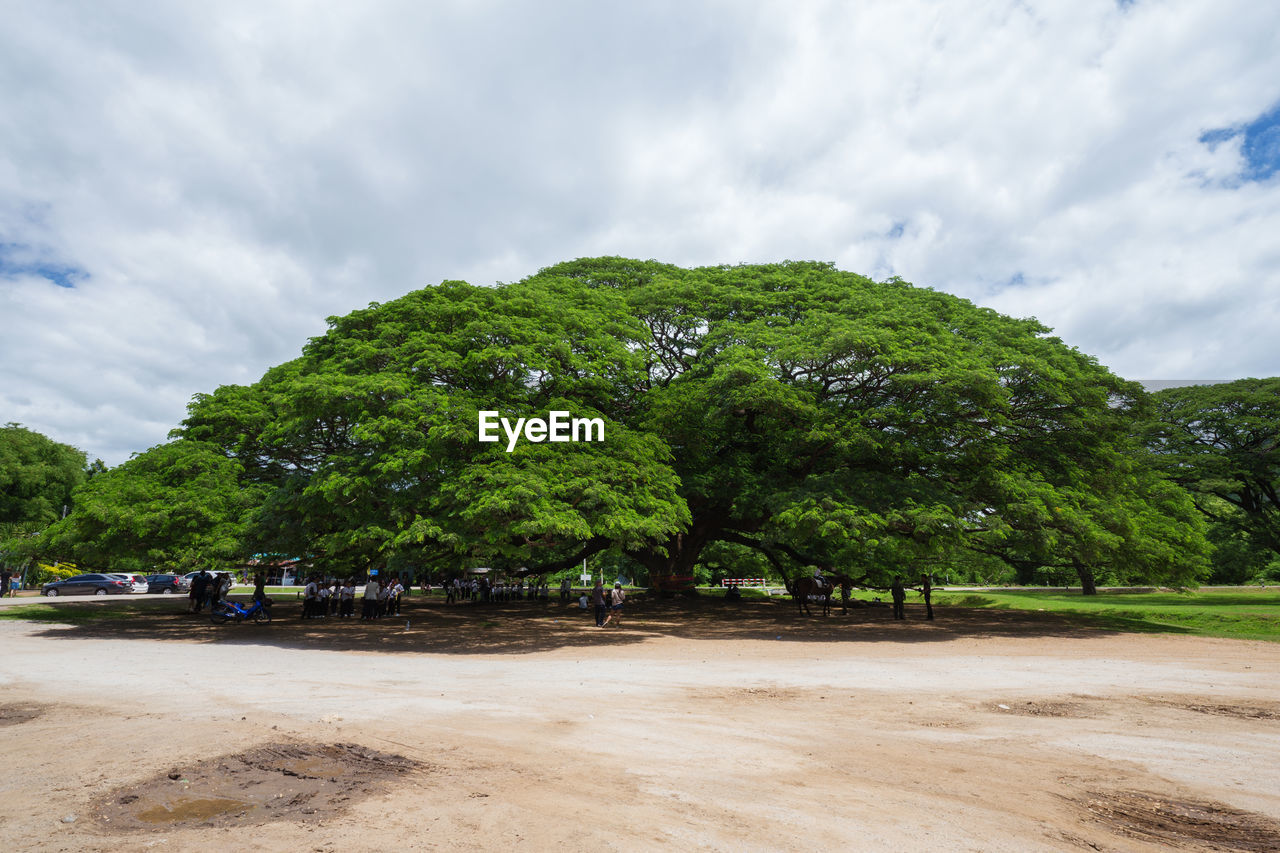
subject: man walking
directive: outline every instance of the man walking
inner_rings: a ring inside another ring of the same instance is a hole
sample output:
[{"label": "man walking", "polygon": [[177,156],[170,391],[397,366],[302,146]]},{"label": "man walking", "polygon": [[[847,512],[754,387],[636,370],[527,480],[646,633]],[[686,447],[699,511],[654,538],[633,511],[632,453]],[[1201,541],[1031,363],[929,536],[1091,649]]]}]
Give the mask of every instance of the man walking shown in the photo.
[{"label": "man walking", "polygon": [[905,590],[900,576],[895,576],[891,588],[891,592],[893,604],[893,611],[894,619],[905,619],[905,610],[904,606],[905,596]]}]

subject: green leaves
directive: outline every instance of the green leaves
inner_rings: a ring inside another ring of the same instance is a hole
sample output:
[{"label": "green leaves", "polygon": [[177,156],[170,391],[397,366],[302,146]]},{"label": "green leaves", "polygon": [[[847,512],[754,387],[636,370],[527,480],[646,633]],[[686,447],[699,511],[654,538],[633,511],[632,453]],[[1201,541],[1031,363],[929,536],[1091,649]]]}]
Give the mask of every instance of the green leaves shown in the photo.
[{"label": "green leaves", "polygon": [[1145,438],[1163,472],[1190,492],[1198,509],[1207,521],[1217,548],[1214,557],[1216,576],[1223,580],[1240,581],[1264,570],[1280,549],[1280,378],[1242,380],[1222,384],[1171,388],[1152,395],[1153,413]]},{"label": "green leaves", "polygon": [[64,511],[72,505],[74,489],[92,473],[101,470],[101,460],[88,467],[83,452],[11,422],[0,428],[0,565],[24,560],[33,553],[33,536],[61,517]]},{"label": "green leaves", "polygon": [[65,506],[69,504],[72,490],[86,478],[87,468],[85,453],[70,446],[55,442],[40,434],[11,423],[0,427],[0,531],[6,526],[33,528],[37,529],[59,518]]},{"label": "green leaves", "polygon": [[[118,509],[104,529],[132,529],[149,543],[189,536],[201,553],[266,552],[308,557],[336,572],[427,561],[559,568],[594,552],[622,550],[657,574],[689,574],[707,547],[720,554],[756,548],[775,568],[813,562],[877,571],[980,551],[1032,572],[1038,567],[1086,563],[1108,572],[1193,577],[1203,548],[1182,493],[1148,465],[1132,437],[1143,395],[1030,320],[1016,320],[898,280],[879,282],[811,261],[685,269],[650,261],[600,257],[555,265],[519,282],[486,289],[449,281],[330,320],[330,331],[250,387],[227,386],[195,399],[173,448],[153,468],[133,465],[127,476],[153,490],[159,470],[184,473],[197,497],[164,492],[177,520],[164,525],[141,492],[128,500],[94,492],[95,502]],[[478,414],[482,409],[510,419],[544,417],[552,409],[606,422],[603,443],[478,442]],[[216,482],[232,482],[257,508],[246,514]],[[210,452],[232,467],[198,467]],[[85,526],[87,540],[106,539]]]},{"label": "green leaves", "polygon": [[146,572],[154,567],[187,571],[203,566],[222,567],[243,561],[246,524],[265,498],[266,489],[242,482],[242,467],[210,444],[182,439],[156,447],[91,479],[75,492],[75,507],[69,516],[46,530],[35,545],[41,551],[88,566]]}]

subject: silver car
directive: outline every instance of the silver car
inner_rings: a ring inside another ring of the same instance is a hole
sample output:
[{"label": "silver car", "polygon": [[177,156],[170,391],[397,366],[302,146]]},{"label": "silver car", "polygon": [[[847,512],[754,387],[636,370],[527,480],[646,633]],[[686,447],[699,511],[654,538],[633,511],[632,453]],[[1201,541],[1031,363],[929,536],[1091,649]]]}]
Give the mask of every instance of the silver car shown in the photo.
[{"label": "silver car", "polygon": [[118,578],[126,582],[129,586],[132,593],[147,593],[149,590],[149,585],[145,577],[139,574],[123,573],[109,573],[110,577]]}]

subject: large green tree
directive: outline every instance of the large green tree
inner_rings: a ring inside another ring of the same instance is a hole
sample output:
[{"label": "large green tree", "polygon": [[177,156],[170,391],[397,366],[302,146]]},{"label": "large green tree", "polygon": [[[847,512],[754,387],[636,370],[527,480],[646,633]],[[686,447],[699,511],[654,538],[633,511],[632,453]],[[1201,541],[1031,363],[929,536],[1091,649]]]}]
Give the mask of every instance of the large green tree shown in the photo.
[{"label": "large green tree", "polygon": [[1244,379],[1228,383],[1168,388],[1153,395],[1154,408],[1148,442],[1168,476],[1189,490],[1200,512],[1210,521],[1210,537],[1214,543],[1215,579],[1240,583],[1280,557],[1280,378]]},{"label": "large green tree", "polygon": [[0,427],[0,559],[11,563],[25,558],[30,537],[61,517],[71,507],[73,490],[86,479],[90,470],[84,452],[13,423]]},{"label": "large green tree", "polygon": [[[653,262],[606,258],[562,263],[519,282],[486,289],[451,281],[339,318],[294,361],[271,370],[254,386],[226,386],[194,400],[181,434],[218,447],[243,467],[245,480],[270,490],[256,533],[263,549],[304,554],[354,569],[407,553],[422,561],[469,559],[543,569],[568,568],[586,555],[619,548],[656,575],[690,574],[709,544],[726,543],[758,551],[783,571],[810,562],[860,570],[874,580],[905,559],[944,561],[960,549],[977,549],[1018,566],[1068,566],[1090,582],[1097,568],[1190,582],[1201,568],[1203,547],[1188,500],[1133,453],[1133,422],[1143,394],[1031,321],[1008,318],[957,298],[897,281],[878,282],[816,262],[688,269]],[[603,443],[481,443],[476,428],[481,410],[495,410],[512,420],[562,410],[606,421]]]},{"label": "large green tree", "polygon": [[251,555],[247,528],[269,494],[264,486],[243,482],[241,465],[212,445],[181,439],[153,448],[92,478],[75,490],[73,510],[25,547],[42,557],[74,561],[84,566],[121,571],[192,570],[203,567],[222,568],[245,561]]},{"label": "large green tree", "polygon": [[59,518],[71,501],[71,494],[75,487],[85,480],[88,471],[85,453],[69,445],[60,443],[15,423],[10,423],[0,428],[0,525],[29,525],[44,526]]}]

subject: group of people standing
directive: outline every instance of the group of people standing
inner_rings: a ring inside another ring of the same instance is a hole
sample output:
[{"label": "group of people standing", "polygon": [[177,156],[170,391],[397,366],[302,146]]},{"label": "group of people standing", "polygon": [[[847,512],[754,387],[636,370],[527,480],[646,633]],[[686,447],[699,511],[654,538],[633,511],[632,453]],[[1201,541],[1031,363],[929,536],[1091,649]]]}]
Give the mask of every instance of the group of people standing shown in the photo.
[{"label": "group of people standing", "polygon": [[454,578],[445,582],[444,587],[446,602],[451,604],[462,601],[501,602],[524,600],[549,601],[549,586],[545,583],[526,583],[523,579],[512,582],[493,582],[486,578]]},{"label": "group of people standing", "polygon": [[232,585],[231,573],[225,572],[212,573],[203,568],[192,580],[188,596],[189,598],[188,612],[199,613],[207,606],[211,609],[227,595]]},{"label": "group of people standing", "polygon": [[[188,595],[189,600],[188,612],[199,613],[207,606],[211,612],[217,604],[225,599],[233,584],[233,576],[228,572],[213,573],[203,568],[192,580]],[[262,602],[264,606],[269,607],[272,601],[265,594],[266,577],[259,573],[253,579],[254,587],[253,600]]]},{"label": "group of people standing", "polygon": [[[304,591],[302,618],[322,618],[330,616],[349,618],[353,616],[355,608],[356,586],[354,579],[330,580],[314,576],[308,579]],[[384,583],[373,576],[364,585],[360,620],[371,620],[393,615],[399,615],[401,611],[401,600],[406,592],[406,586],[394,575]]]}]

